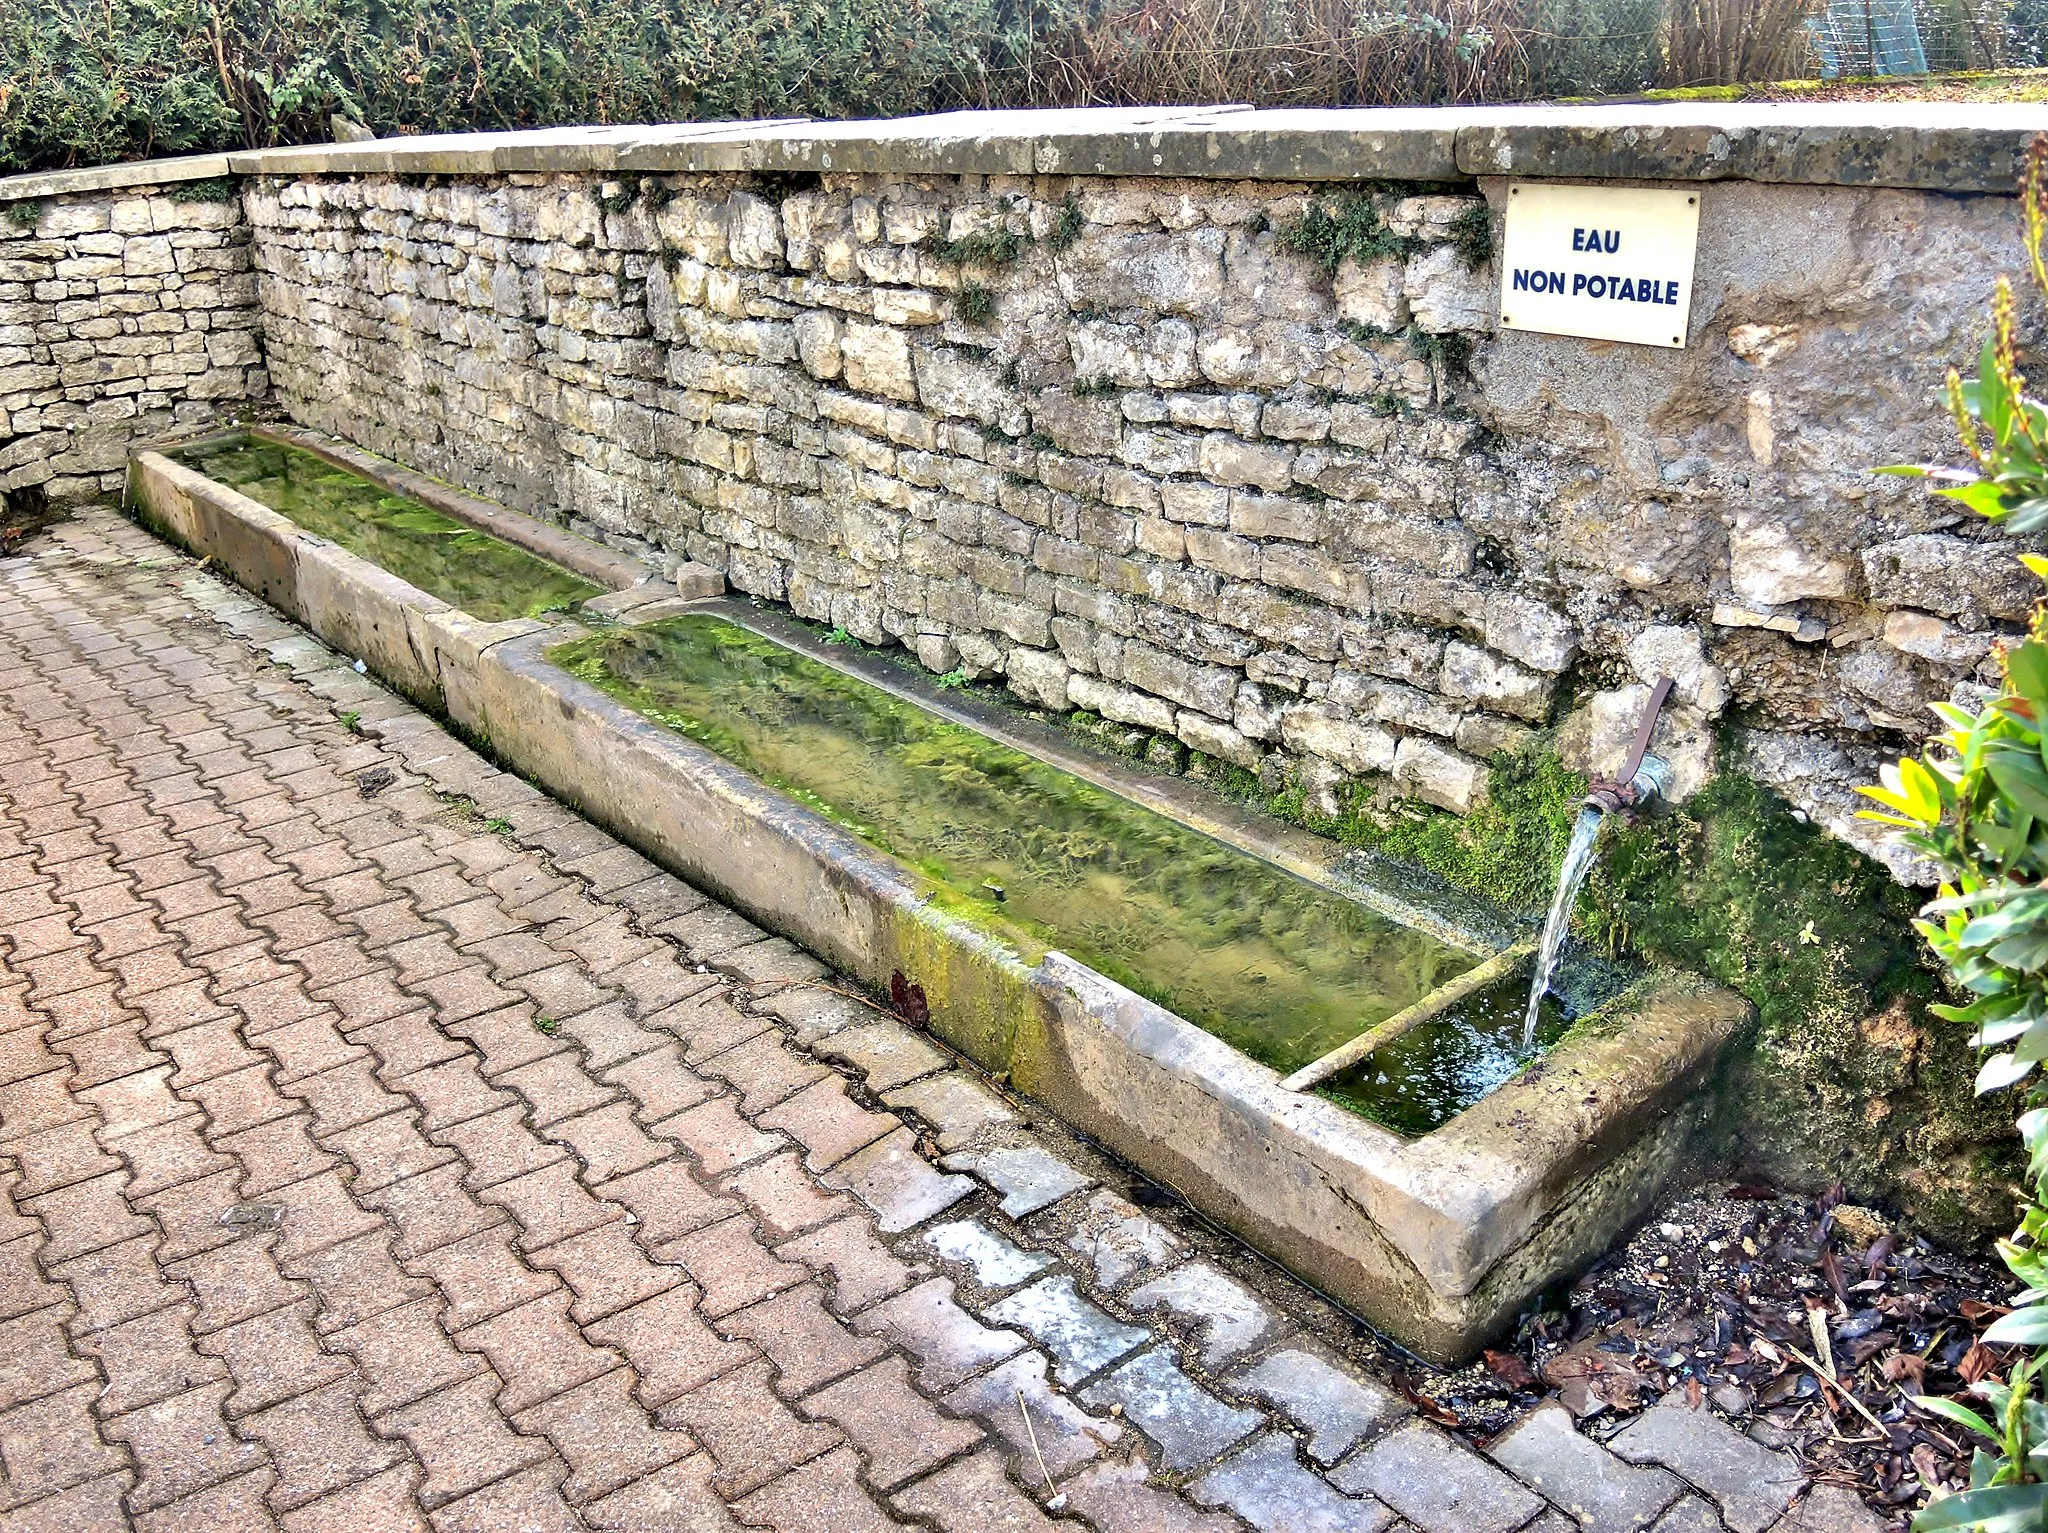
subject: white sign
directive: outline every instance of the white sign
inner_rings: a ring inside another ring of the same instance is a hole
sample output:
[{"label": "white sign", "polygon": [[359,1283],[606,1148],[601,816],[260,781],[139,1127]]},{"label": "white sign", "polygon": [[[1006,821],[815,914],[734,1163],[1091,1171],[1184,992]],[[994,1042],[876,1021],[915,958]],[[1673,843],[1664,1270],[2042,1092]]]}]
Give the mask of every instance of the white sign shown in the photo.
[{"label": "white sign", "polygon": [[1665,347],[1683,347],[1691,301],[1699,215],[1697,191],[1521,183],[1509,186],[1501,259],[1501,327]]}]

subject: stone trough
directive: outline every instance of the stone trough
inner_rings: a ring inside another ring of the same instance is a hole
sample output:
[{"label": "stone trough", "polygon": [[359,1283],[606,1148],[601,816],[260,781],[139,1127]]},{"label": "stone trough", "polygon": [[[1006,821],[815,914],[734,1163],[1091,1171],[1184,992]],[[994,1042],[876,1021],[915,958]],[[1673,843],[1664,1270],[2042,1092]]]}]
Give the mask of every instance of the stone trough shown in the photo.
[{"label": "stone trough", "polygon": [[[141,517],[485,745],[501,760],[663,864],[880,993],[911,983],[927,997],[933,1033],[1417,1352],[1442,1362],[1463,1359],[1509,1323],[1539,1289],[1581,1268],[1644,1212],[1686,1156],[1711,1104],[1707,1081],[1717,1052],[1747,1016],[1739,998],[1680,975],[1657,975],[1576,1027],[1543,1059],[1430,1132],[1407,1138],[1319,1096],[1283,1089],[1279,1073],[1058,950],[1028,962],[1013,945],[933,901],[933,882],[815,811],[553,664],[547,653],[585,630],[570,617],[485,623],[157,451],[130,460],[129,502]],[[866,679],[1329,889],[1338,889],[1483,957],[1498,945],[1458,920],[1359,886],[1315,840],[1258,822],[1184,785],[1131,773],[916,682],[870,670]],[[639,624],[706,609],[610,550],[320,437],[268,429],[260,434],[292,444],[611,588],[584,606],[593,623]],[[708,608],[798,648],[802,633],[740,603],[712,602]],[[813,657],[844,668],[856,663],[811,642]]]}]

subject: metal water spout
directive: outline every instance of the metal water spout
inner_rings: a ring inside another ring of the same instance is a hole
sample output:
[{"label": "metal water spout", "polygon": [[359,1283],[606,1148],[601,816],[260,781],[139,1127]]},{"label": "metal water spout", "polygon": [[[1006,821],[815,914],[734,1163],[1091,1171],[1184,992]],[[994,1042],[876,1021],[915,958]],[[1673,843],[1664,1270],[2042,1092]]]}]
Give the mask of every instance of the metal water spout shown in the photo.
[{"label": "metal water spout", "polygon": [[1526,1056],[1535,1050],[1541,1003],[1555,974],[1580,888],[1590,868],[1599,832],[1607,816],[1646,804],[1669,793],[1670,771],[1668,764],[1648,752],[1658,717],[1674,686],[1670,678],[1660,676],[1644,708],[1628,759],[1615,779],[1594,779],[1575,823],[1559,875],[1557,888],[1537,953],[1525,1016],[1522,1050]]},{"label": "metal water spout", "polygon": [[1659,715],[1675,684],[1670,677],[1660,677],[1645,705],[1628,758],[1615,779],[1594,778],[1585,802],[1586,807],[1599,810],[1603,815],[1642,806],[1669,793],[1671,771],[1667,762],[1649,753],[1649,747]]}]

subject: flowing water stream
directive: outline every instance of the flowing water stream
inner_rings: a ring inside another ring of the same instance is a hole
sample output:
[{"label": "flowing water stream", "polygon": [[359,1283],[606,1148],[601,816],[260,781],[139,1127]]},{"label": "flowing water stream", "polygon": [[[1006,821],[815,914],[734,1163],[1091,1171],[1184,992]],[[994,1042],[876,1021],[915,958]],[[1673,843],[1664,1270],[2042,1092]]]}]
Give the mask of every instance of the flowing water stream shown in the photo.
[{"label": "flowing water stream", "polygon": [[1547,919],[1533,971],[1531,987],[1524,1016],[1521,1051],[1525,1056],[1533,1053],[1538,1042],[1540,1014],[1558,964],[1581,887],[1591,866],[1596,842],[1604,817],[1602,809],[1589,804],[1580,810],[1561,866],[1556,894]]}]

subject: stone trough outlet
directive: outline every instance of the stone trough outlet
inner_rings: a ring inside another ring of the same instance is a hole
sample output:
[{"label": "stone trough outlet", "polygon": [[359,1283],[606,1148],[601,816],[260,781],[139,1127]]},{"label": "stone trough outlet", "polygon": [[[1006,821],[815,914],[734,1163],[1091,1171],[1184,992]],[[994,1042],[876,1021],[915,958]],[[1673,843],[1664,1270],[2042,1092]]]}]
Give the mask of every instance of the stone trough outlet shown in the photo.
[{"label": "stone trough outlet", "polygon": [[[1710,1108],[1713,1061],[1748,1015],[1739,998],[1682,975],[1656,974],[1574,1029],[1545,1056],[1433,1130],[1409,1138],[1306,1090],[1189,1021],[1059,950],[1032,955],[934,897],[934,881],[819,812],[562,668],[548,654],[585,634],[709,611],[841,669],[858,665],[761,609],[722,599],[714,571],[679,590],[618,553],[321,437],[257,429],[609,588],[570,613],[486,623],[157,450],[136,453],[129,465],[129,505],[140,516],[420,704],[440,713],[507,765],[683,877],[882,995],[916,993],[932,1034],[1416,1352],[1439,1362],[1461,1361],[1507,1326],[1539,1290],[1585,1266],[1645,1211],[1687,1159]],[[1311,839],[1260,826],[1184,785],[1141,777],[963,703],[901,672],[884,678],[871,666],[865,679],[1317,884],[1345,887],[1330,858]],[[1520,957],[1446,919],[1386,901],[1385,913],[1506,968]]]}]

